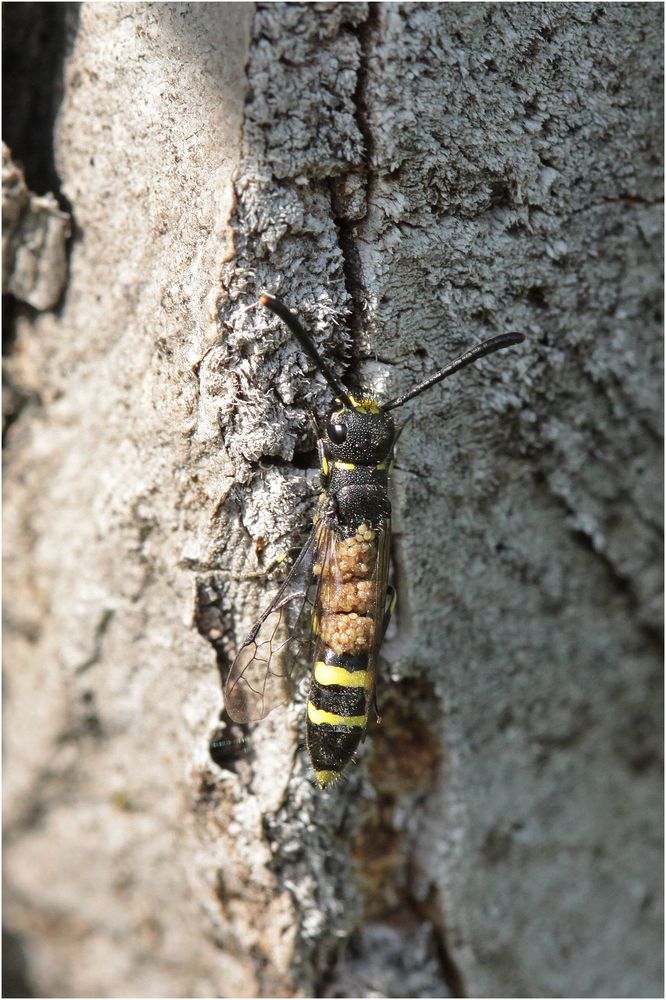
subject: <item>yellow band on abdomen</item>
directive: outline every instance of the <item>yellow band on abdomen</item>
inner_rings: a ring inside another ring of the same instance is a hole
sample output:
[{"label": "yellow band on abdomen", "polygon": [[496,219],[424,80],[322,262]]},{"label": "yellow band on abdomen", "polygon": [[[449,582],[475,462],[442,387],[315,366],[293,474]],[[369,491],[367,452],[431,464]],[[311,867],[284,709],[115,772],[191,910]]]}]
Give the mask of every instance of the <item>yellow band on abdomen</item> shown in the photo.
[{"label": "yellow band on abdomen", "polygon": [[331,770],[320,770],[315,772],[315,776],[319,785],[322,789],[327,785],[337,780],[340,776],[340,772]]},{"label": "yellow band on abdomen", "polygon": [[343,725],[349,727],[364,727],[366,723],[366,719],[365,715],[355,716],[341,716],[318,708],[308,701],[307,711],[309,721],[315,724]]},{"label": "yellow band on abdomen", "polygon": [[314,671],[314,677],[317,682],[324,686],[335,685],[354,688],[368,688],[370,683],[368,671],[364,670],[354,671],[349,671],[341,667],[326,663],[323,661],[316,661]]}]

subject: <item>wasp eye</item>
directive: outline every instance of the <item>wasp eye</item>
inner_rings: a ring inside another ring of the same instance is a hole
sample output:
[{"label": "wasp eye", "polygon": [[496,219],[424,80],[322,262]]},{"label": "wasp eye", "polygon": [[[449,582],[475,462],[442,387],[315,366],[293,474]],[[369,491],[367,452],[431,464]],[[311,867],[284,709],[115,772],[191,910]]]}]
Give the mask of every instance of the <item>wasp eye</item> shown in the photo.
[{"label": "wasp eye", "polygon": [[327,432],[330,439],[334,444],[342,444],[346,440],[347,434],[347,425],[336,420],[331,420],[328,425]]}]

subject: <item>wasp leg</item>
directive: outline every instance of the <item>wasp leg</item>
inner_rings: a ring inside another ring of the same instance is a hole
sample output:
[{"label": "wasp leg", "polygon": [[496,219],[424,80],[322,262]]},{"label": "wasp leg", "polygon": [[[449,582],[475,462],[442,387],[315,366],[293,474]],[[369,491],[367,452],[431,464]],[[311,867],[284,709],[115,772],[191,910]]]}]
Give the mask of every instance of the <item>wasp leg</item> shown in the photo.
[{"label": "wasp leg", "polygon": [[327,488],[328,484],[330,469],[328,459],[326,455],[324,441],[320,438],[317,439],[317,445],[321,475],[321,482],[323,490]]},{"label": "wasp leg", "polygon": [[299,546],[293,546],[279,554],[263,572],[267,576],[273,572],[287,560],[297,554],[300,548]]},{"label": "wasp leg", "polygon": [[414,417],[414,414],[410,414],[397,429],[396,432],[393,444],[393,448],[395,449],[399,439],[405,429]]},{"label": "wasp leg", "polygon": [[[377,682],[373,693],[373,708],[375,713],[377,724],[380,725],[382,720],[379,708],[378,700],[377,695]],[[365,733],[364,736],[365,739]]]},{"label": "wasp leg", "polygon": [[243,576],[243,580],[265,580],[270,577],[277,569],[290,560],[293,560],[299,553],[301,546],[294,546],[279,554],[269,565],[263,568],[258,568],[256,572],[247,574]]},{"label": "wasp leg", "polygon": [[307,408],[307,414],[314,430],[315,435],[318,440],[322,436],[317,422],[317,418],[315,413],[313,409]]},{"label": "wasp leg", "polygon": [[[384,615],[382,626],[382,642],[386,633],[392,615],[395,610],[397,603],[397,592],[395,587],[389,585],[387,588],[387,604]],[[378,682],[376,682],[373,694],[373,705],[378,724],[381,724],[381,714],[379,708],[377,693]]]},{"label": "wasp leg", "polygon": [[391,585],[387,586],[387,604],[383,619],[382,630],[382,642],[384,638],[392,615],[397,605],[397,593],[396,588]]},{"label": "wasp leg", "polygon": [[243,736],[236,738],[223,738],[211,739],[209,743],[209,754],[214,763],[225,770],[234,771],[237,762],[243,755],[248,754],[250,749],[246,738]]}]

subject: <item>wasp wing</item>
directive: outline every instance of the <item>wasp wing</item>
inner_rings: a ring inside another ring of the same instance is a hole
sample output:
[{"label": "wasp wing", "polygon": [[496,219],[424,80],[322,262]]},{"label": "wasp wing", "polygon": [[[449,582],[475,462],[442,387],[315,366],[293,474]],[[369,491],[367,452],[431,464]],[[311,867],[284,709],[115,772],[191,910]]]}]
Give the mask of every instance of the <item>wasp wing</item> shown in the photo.
[{"label": "wasp wing", "polygon": [[372,578],[374,585],[373,589],[375,597],[372,615],[374,620],[373,643],[368,659],[368,668],[369,679],[366,712],[366,728],[368,723],[370,707],[376,705],[375,696],[377,666],[380,650],[388,622],[390,608],[387,605],[388,582],[390,563],[390,549],[391,531],[390,518],[383,518],[377,528],[377,553]]},{"label": "wasp wing", "polygon": [[257,621],[240,648],[229,673],[225,689],[225,707],[228,714],[234,721],[241,723],[258,721],[290,697],[290,681],[293,665],[301,650],[302,638],[309,639],[309,634],[304,619],[311,615],[320,581],[313,573],[315,562],[324,558],[332,533],[323,520],[319,520],[271,604]]}]

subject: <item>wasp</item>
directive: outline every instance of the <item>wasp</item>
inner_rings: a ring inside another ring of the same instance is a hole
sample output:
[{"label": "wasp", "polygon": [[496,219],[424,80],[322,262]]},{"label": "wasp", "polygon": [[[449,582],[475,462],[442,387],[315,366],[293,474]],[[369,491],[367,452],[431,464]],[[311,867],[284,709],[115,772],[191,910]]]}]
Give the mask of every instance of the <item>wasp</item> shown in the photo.
[{"label": "wasp", "polygon": [[377,712],[375,689],[379,650],[395,605],[395,591],[389,584],[391,506],[388,488],[397,433],[391,412],[462,368],[491,353],[523,342],[524,335],[512,332],[496,336],[473,347],[409,391],[384,403],[372,398],[356,399],[332,372],[295,314],[276,298],[264,293],[259,301],[285,323],[328,384],[336,399],[318,442],[322,490],[311,534],[269,607],[262,614],[239,649],[225,685],[225,708],[235,722],[246,723],[260,720],[288,697],[292,671],[302,640],[311,648],[312,673],[307,706],[307,748],[317,783],[322,790],[338,779],[365,737],[371,711]]}]

